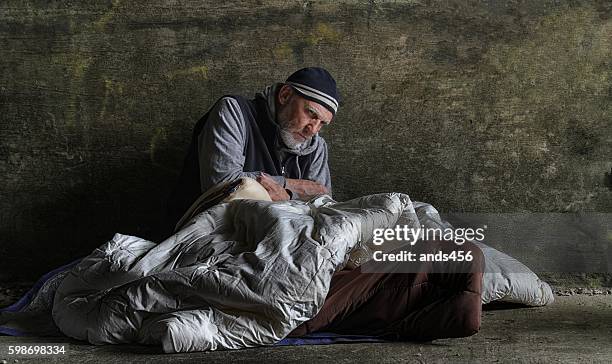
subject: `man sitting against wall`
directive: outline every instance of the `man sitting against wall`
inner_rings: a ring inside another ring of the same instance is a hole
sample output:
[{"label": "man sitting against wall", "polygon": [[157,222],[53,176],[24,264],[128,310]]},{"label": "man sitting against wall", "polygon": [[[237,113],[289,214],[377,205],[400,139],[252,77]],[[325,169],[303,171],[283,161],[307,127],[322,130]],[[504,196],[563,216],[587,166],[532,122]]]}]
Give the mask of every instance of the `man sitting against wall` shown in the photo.
[{"label": "man sitting against wall", "polygon": [[[318,134],[322,127],[331,124],[337,112],[339,97],[334,78],[323,68],[312,67],[301,69],[289,76],[285,82],[268,86],[252,100],[239,96],[223,96],[196,124],[178,186],[169,206],[171,219],[175,224],[202,193],[221,183],[233,181],[241,177],[249,177],[257,180],[266,190],[273,201],[296,199],[306,201],[315,196],[323,194],[331,195],[331,181],[328,163],[328,150],[325,140]],[[443,337],[458,337],[472,335],[480,329],[480,295],[482,280],[482,273],[437,276],[425,273],[363,273],[359,269],[338,271],[333,277],[325,303],[317,316],[299,326],[290,336],[298,336],[318,331],[358,334],[390,334],[400,338],[425,340]],[[461,287],[462,294],[447,295],[452,286]],[[426,313],[413,314],[426,307]],[[476,263],[482,257],[476,253]]]}]

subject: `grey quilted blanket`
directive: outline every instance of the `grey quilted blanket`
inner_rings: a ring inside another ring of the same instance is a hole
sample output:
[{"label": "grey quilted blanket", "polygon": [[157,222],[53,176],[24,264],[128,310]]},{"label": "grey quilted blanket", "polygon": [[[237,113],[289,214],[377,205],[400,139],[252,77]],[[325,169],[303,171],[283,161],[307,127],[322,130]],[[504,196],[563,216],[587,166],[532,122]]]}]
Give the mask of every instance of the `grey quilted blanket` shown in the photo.
[{"label": "grey quilted blanket", "polygon": [[354,245],[371,239],[373,229],[393,226],[410,201],[407,195],[392,193],[367,196],[339,204],[325,196],[308,203],[295,201],[279,203],[250,200],[238,200],[216,206],[196,216],[180,231],[159,244],[135,237],[116,234],[112,240],[95,250],[66,275],[56,292],[52,312],[55,323],[64,334],[96,344],[115,343],[137,343],[162,345],[164,352],[182,352],[241,348],[273,344],[282,339],[296,327],[316,314],[324,302],[333,273],[342,267]]}]

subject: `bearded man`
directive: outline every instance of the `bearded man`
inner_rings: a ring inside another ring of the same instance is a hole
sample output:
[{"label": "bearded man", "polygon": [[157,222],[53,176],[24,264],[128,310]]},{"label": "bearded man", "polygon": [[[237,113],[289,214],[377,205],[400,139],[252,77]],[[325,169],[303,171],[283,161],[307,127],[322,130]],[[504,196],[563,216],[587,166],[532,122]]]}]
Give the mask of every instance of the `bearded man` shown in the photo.
[{"label": "bearded man", "polygon": [[176,221],[202,193],[216,185],[243,177],[255,178],[267,191],[273,201],[295,199],[306,200],[319,194],[331,194],[331,181],[328,163],[328,152],[326,142],[318,134],[322,127],[330,124],[338,109],[338,93],[335,80],[324,68],[312,67],[301,69],[289,76],[285,83],[278,83],[267,87],[252,100],[239,96],[224,96],[196,124],[178,187],[169,203],[170,220]]}]

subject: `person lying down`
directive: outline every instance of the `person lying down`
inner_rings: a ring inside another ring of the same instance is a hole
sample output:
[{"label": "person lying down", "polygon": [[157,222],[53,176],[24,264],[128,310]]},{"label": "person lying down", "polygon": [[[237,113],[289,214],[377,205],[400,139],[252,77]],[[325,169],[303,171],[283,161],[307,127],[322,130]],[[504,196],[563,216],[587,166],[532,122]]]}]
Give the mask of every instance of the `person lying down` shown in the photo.
[{"label": "person lying down", "polygon": [[275,344],[286,337],[296,337],[318,332],[345,334],[376,335],[391,340],[429,340],[473,335],[479,330],[482,304],[494,299],[504,299],[534,305],[543,305],[553,301],[550,287],[535,276],[521,276],[520,289],[499,283],[514,281],[502,276],[510,270],[500,267],[495,257],[510,258],[481,243],[465,242],[461,247],[441,240],[424,241],[410,247],[399,247],[391,252],[450,253],[459,249],[472,258],[450,265],[427,260],[407,270],[403,262],[377,262],[367,258],[375,230],[391,228],[401,222],[441,226],[445,224],[430,205],[414,203],[403,193],[388,193],[365,196],[339,203],[324,194],[309,201],[271,201],[264,188],[249,177],[213,188],[194,203],[177,225],[175,233],[160,243],[118,234],[83,259],[64,276],[55,293],[52,309],[53,320],[63,334],[95,344],[137,343],[161,346],[166,353],[243,348]]}]

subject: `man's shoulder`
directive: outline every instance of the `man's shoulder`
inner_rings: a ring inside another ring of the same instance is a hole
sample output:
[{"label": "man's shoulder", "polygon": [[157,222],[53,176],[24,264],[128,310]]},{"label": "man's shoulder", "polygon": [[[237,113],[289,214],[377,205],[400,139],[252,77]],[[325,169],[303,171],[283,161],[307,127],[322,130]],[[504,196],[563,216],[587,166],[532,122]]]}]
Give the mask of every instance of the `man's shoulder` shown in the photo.
[{"label": "man's shoulder", "polygon": [[237,125],[242,128],[268,128],[268,124],[272,125],[272,123],[267,122],[261,120],[266,120],[265,104],[262,104],[266,101],[257,96],[253,99],[249,99],[243,96],[237,95],[224,95],[218,99],[214,105],[207,114],[207,119],[217,119],[215,124],[228,124]]},{"label": "man's shoulder", "polygon": [[215,110],[215,112],[221,115],[225,114],[244,119],[244,122],[254,123],[265,115],[265,108],[263,99],[257,97],[253,99],[249,99],[243,96],[237,95],[226,95],[219,98],[214,107],[210,110]]},{"label": "man's shoulder", "polygon": [[248,103],[252,102],[246,98],[242,96],[236,95],[226,95],[221,97],[220,97],[209,111],[209,114],[217,115],[223,117],[221,118],[231,117],[235,119],[243,119],[245,114],[252,106]]},{"label": "man's shoulder", "polygon": [[254,101],[240,95],[224,95],[217,100],[216,105],[228,106],[234,108],[238,107],[241,108],[247,107]]}]

